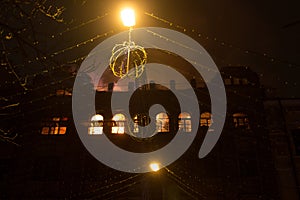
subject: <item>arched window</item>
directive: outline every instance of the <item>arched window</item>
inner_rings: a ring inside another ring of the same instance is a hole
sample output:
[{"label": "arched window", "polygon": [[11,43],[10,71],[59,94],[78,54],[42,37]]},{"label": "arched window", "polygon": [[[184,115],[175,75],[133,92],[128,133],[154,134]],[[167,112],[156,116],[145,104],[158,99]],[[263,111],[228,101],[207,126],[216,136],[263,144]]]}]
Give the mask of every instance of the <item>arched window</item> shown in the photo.
[{"label": "arched window", "polygon": [[210,126],[212,122],[211,117],[211,113],[207,112],[205,112],[201,114],[200,117],[200,126]]},{"label": "arched window", "polygon": [[234,113],[233,115],[233,119],[234,125],[236,128],[240,127],[249,129],[250,128],[249,123],[249,119],[247,115],[243,113]]},{"label": "arched window", "polygon": [[115,123],[115,126],[112,127],[112,133],[115,134],[124,134],[125,132],[125,119],[126,121],[125,115],[118,113],[120,114],[115,114],[112,119]]},{"label": "arched window", "polygon": [[97,114],[95,115],[91,118],[91,126],[89,128],[88,134],[91,135],[96,135],[103,134],[103,121],[104,119],[102,115]]},{"label": "arched window", "polygon": [[178,123],[179,131],[190,132],[191,132],[192,128],[191,119],[191,117],[189,113],[183,112],[185,113],[181,113],[180,112],[179,117]]},{"label": "arched window", "polygon": [[165,113],[160,113],[156,115],[156,128],[157,132],[169,132],[169,118],[167,114]]}]

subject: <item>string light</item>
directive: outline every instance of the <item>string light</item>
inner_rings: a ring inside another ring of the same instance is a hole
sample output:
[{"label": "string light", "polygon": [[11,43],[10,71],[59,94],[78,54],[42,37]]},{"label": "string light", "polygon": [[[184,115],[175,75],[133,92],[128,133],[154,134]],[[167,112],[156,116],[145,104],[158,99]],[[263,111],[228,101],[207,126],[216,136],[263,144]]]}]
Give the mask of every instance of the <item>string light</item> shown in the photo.
[{"label": "string light", "polygon": [[89,20],[73,27],[72,28],[68,28],[65,30],[59,33],[58,33],[55,35],[48,36],[48,37],[53,38],[60,36],[61,36],[66,33],[76,30],[85,26],[92,23],[104,18],[108,16],[109,14],[110,13],[106,13],[100,16],[96,16],[98,17]]},{"label": "string light", "polygon": [[[88,191],[88,193],[79,193],[78,195],[80,196],[97,192],[102,190],[106,190],[118,185],[122,183],[122,187],[119,187],[115,190],[111,190],[106,193],[101,193],[101,195],[94,197],[103,199],[104,197],[110,198],[108,195],[118,195],[124,192],[128,192],[127,188],[131,189],[136,185],[142,181],[140,180],[135,181],[133,180],[141,176],[136,175],[120,181],[117,181],[113,183],[99,187],[99,183],[93,184],[96,188]],[[178,166],[177,170],[173,171],[167,168],[167,171],[170,177],[178,183],[180,187],[194,198],[198,198],[194,196],[204,198],[206,197],[194,188],[190,186],[191,184],[185,179],[189,179],[185,177],[191,178],[191,177],[186,169],[182,166],[180,170]],[[20,113],[20,115],[25,115],[37,112],[51,108],[56,105],[47,105],[49,106],[42,107],[37,110],[32,110],[29,112],[24,113]],[[54,96],[54,94],[50,94],[40,98],[34,99],[28,102],[22,102],[22,104],[33,103],[41,100],[45,100],[49,98]],[[83,42],[82,42],[70,47],[69,47],[64,50],[60,50],[57,54],[61,54],[74,48],[88,44]],[[195,179],[200,182],[204,186],[213,188],[217,188],[216,190],[220,190],[212,184],[209,184],[202,180],[198,177],[194,176]],[[27,77],[34,77],[40,74],[48,73],[52,70],[58,69],[66,65],[58,65],[60,66],[53,67],[47,72],[42,71],[41,73],[36,73]],[[87,56],[83,56],[68,62],[69,63],[77,63],[83,60]],[[180,29],[184,32],[189,31],[183,27],[170,23],[169,25]],[[50,83],[42,86],[37,87],[30,91],[30,92],[50,86],[52,85]],[[21,78],[16,74],[16,78],[20,85],[24,84]],[[223,42],[221,42],[221,45],[226,46],[230,48],[235,48],[231,45]],[[115,177],[104,180],[107,182],[117,179],[115,175]],[[269,61],[273,63],[278,60],[270,57]],[[251,52],[246,50],[244,54],[251,54]],[[184,178],[178,175],[178,173],[184,174]],[[20,145],[9,139],[9,142],[15,143],[16,145]],[[8,98],[12,97],[2,97],[8,101]],[[72,194],[71,197],[78,197],[74,194]],[[264,57],[268,58],[268,55],[265,54]],[[213,41],[218,41],[215,37]],[[36,60],[41,60],[38,56]],[[19,95],[23,95],[25,93],[19,93]],[[19,102],[14,105],[19,106]],[[167,39],[169,38],[160,37],[163,39]],[[3,138],[0,134],[0,139],[4,139]],[[130,181],[134,181],[132,182],[127,184],[126,183]],[[194,28],[191,32],[195,32]],[[240,48],[239,49],[240,51],[244,51]],[[181,43],[177,41],[178,45]],[[207,36],[206,39],[210,39]],[[92,43],[93,41],[87,41]],[[30,62],[36,62],[34,60]],[[294,66],[293,64],[288,66]],[[177,42],[175,41],[169,41],[172,42]],[[54,82],[59,83],[60,81]],[[192,64],[197,64],[196,62]],[[198,35],[201,37],[201,34]],[[262,112],[256,112],[261,113]]]},{"label": "string light", "polygon": [[[110,59],[109,65],[114,75],[117,77],[123,78],[127,76],[131,78],[137,78],[141,76],[144,70],[145,65],[147,61],[147,54],[145,50],[142,46],[137,45],[131,38],[131,33],[135,24],[135,14],[133,9],[129,8],[126,8],[121,11],[121,16],[124,26],[129,27],[128,36],[128,41],[125,41],[121,44],[117,44],[113,47],[112,52]],[[132,70],[132,72],[129,71]]]},{"label": "string light", "polygon": [[[25,94],[29,94],[27,93],[32,92],[42,89],[43,89],[47,87],[52,86],[59,84],[60,84],[65,81],[70,80],[74,78],[74,76],[72,75],[60,80],[54,81],[53,82],[42,85],[39,85],[39,86],[29,90],[25,92],[20,92],[13,95],[7,96],[5,98],[7,102],[9,99],[13,99],[19,96],[21,96]],[[35,100],[34,98],[33,100]]]},{"label": "string light", "polygon": [[[41,71],[40,73],[36,73],[32,74],[26,76],[24,82],[20,82],[23,80],[16,73],[13,68],[23,66],[25,66],[25,64],[17,65],[12,66],[10,62],[8,60],[7,63],[10,67],[12,72],[16,77],[21,86],[23,87],[25,91],[29,89],[24,86],[28,83],[27,82],[28,78],[36,77],[38,75],[46,73],[44,72],[46,71]],[[67,48],[54,53],[49,57],[52,57],[61,53],[63,53],[76,47],[78,47],[88,43],[88,42],[92,42],[100,38],[108,35],[112,33],[114,31],[110,31],[105,33],[104,34],[98,35],[90,39],[75,45],[71,47],[67,47]],[[60,36],[70,31],[75,30],[86,25],[108,16],[108,13],[105,13],[105,14],[101,16],[97,16],[97,17],[74,27],[73,28],[69,28],[66,30],[58,34]],[[41,57],[37,57],[33,60],[29,60],[26,62],[32,64],[37,61],[46,60],[48,56],[42,56]],[[83,56],[83,57],[78,58],[68,62],[69,63],[76,63],[81,61],[87,56]],[[66,65],[58,65],[60,66],[50,68],[50,70],[47,70],[47,73],[51,71],[59,68],[64,66]],[[5,56],[9,54],[6,49],[2,52],[6,55]],[[23,93],[19,93],[16,95],[20,95]],[[27,61],[23,61],[23,63],[25,62]],[[20,33],[19,30],[18,33]],[[9,34],[12,35],[12,33]],[[11,38],[12,37],[8,38],[11,39]],[[36,44],[36,42],[33,43]],[[24,30],[26,29],[21,29]]]},{"label": "string light", "polygon": [[[142,175],[140,174],[136,174],[138,175],[134,175],[119,181],[116,181],[110,184],[102,186],[99,187],[99,183],[97,183],[93,185],[90,186],[93,187],[97,187],[94,189],[90,189],[90,190],[86,192],[86,191],[75,194],[70,197],[75,198],[77,197],[90,195],[90,194],[98,192],[104,189],[108,189],[110,188],[121,184],[130,185],[137,182],[138,181],[134,181],[136,180],[134,179],[141,178]],[[104,182],[108,182],[106,179]],[[127,183],[128,181],[132,181],[128,183]],[[102,195],[105,196],[106,196],[106,194]],[[116,175],[115,178],[116,180]]]},{"label": "string light", "polygon": [[207,197],[197,191],[191,187],[190,187],[188,183],[185,182],[185,180],[178,176],[172,171],[166,167],[165,168],[167,171],[169,175],[170,173],[171,177],[172,177],[176,178],[172,180],[174,180],[179,184],[183,186],[188,189],[201,198],[204,199]]},{"label": "string light", "polygon": [[87,45],[85,44],[95,42],[95,40],[105,37],[113,33],[115,31],[111,30],[109,31],[99,35],[98,33],[96,36],[95,36],[89,39],[82,42],[78,43],[74,45],[63,49],[55,52],[49,55],[52,57],[59,55],[57,54],[65,53],[67,51],[71,50],[75,48],[77,48],[83,45]]},{"label": "string light", "polygon": [[[54,53],[58,54],[63,53],[76,47],[82,46],[88,42],[93,42],[93,37],[92,39],[85,41],[67,48]],[[183,27],[178,25],[173,25],[175,24],[171,22],[168,24],[182,30],[184,32],[186,32],[188,30]],[[84,55],[83,57],[77,58],[70,62],[68,63],[76,63],[82,61],[85,57]],[[98,17],[94,20],[88,21],[87,23],[83,23],[80,25],[75,27],[73,30],[74,30],[85,25],[86,24],[96,20]],[[43,71],[40,73],[36,73],[28,76],[30,77],[34,77],[39,74],[47,73],[50,71],[48,70],[49,71]],[[227,46],[230,48],[234,47],[233,45],[225,43],[226,42],[221,42],[221,45],[226,46]],[[53,67],[49,70],[52,70],[57,69],[60,67],[65,66],[63,65],[59,65],[61,66]],[[155,17],[161,21],[165,22],[169,22],[166,20],[164,20],[153,15],[151,16]],[[18,79],[21,86],[25,84],[24,83],[19,81],[22,79],[20,78]],[[251,51],[245,50],[246,55],[247,54],[251,53]],[[264,58],[265,57],[269,56],[267,54],[263,54]],[[37,59],[29,62],[33,62],[36,60],[40,60],[38,56]],[[204,37],[199,33],[198,36],[200,37]],[[212,40],[217,41],[219,41],[215,38]],[[273,63],[275,59],[271,59],[271,60]],[[194,28],[193,30],[192,28],[192,32],[195,32]],[[161,38],[169,40],[167,39],[169,38],[164,38],[162,37]],[[46,84],[45,87],[50,86]],[[206,37],[206,39],[209,39],[209,37]],[[24,93],[19,93],[20,95]],[[175,41],[170,41],[173,42],[177,42]],[[107,16],[106,14],[103,16]],[[67,32],[68,30],[64,31]],[[239,49],[241,49],[240,47]],[[196,64],[195,62],[194,64]],[[290,64],[289,66],[291,66]]]},{"label": "string light", "polygon": [[[87,44],[95,42],[95,40],[100,39],[106,37],[110,35],[115,32],[112,30],[111,30],[101,34],[98,34],[92,38],[76,44],[72,46],[68,47],[65,48],[55,52],[48,55],[46,55],[39,57],[34,58],[36,59],[24,61],[25,62],[32,64],[36,62],[41,60],[45,60],[49,57],[53,58],[54,57],[58,55],[74,49]],[[74,63],[79,61],[83,59],[82,58],[81,56],[80,58],[69,61],[66,63]],[[28,74],[28,78],[30,78],[36,75],[44,73],[43,70],[42,72],[29,75]],[[16,65],[13,67],[25,67],[25,64],[21,64],[20,65]],[[52,70],[59,68],[60,68],[59,66],[65,66],[65,64],[62,64],[57,67],[52,67]],[[85,55],[84,58],[86,57]],[[50,68],[50,70],[49,73],[51,70]]]},{"label": "string light", "polygon": [[17,143],[14,141],[13,140],[19,135],[17,134],[16,134],[12,137],[3,136],[8,134],[6,133],[8,132],[3,131],[5,130],[0,129],[0,131],[3,135],[0,134],[0,140],[11,143],[12,144],[16,146],[21,147],[21,145]]},{"label": "string light", "polygon": [[276,63],[286,64],[290,67],[294,66],[295,67],[300,67],[300,64],[293,63],[288,61],[277,58],[266,53],[262,53],[255,51],[250,50],[242,48],[227,42],[216,39],[218,38],[211,39],[203,34],[199,32],[194,29],[191,29],[191,30],[179,25],[177,25],[174,23],[170,21],[157,16],[152,13],[146,12],[145,11],[145,15],[146,15],[164,23],[167,24],[172,27],[175,27],[180,30],[184,32],[190,31],[188,32],[196,33],[198,37],[201,37],[206,39],[207,40],[211,40],[217,42],[220,46],[224,46],[229,48],[233,48],[238,50],[246,54],[253,54],[251,55],[262,57],[266,59],[271,63],[278,62]]},{"label": "string light", "polygon": [[[72,47],[69,47],[63,50],[61,50],[57,52],[53,53],[55,54],[64,53],[66,51],[74,48],[77,47],[78,43],[77,45],[73,45]],[[84,59],[84,57],[76,59],[72,62],[76,62],[75,63],[80,61]],[[79,44],[79,45],[83,45],[85,43],[90,42],[94,39],[90,39],[90,40],[85,41]],[[81,27],[88,23],[89,23],[89,20],[87,23],[83,23],[80,25],[75,27],[74,30],[77,27]],[[90,22],[94,21],[97,19],[99,18],[97,16],[97,18],[96,18],[92,20],[90,20]],[[100,18],[107,16],[107,14],[106,14],[101,17],[99,17]],[[175,27],[179,28],[183,28],[184,27],[178,26]],[[168,22],[165,20],[159,19],[165,22]],[[34,76],[38,75],[36,74],[32,75]],[[225,44],[223,41],[222,44]],[[157,19],[158,17],[155,16]],[[248,54],[248,51],[244,51],[247,52]],[[41,74],[44,72],[39,73]],[[153,14],[151,15],[154,16]],[[173,24],[172,22],[171,25]],[[193,31],[194,33],[194,28]],[[228,45],[231,46],[233,45]],[[200,33],[199,35],[201,35]]]},{"label": "string light", "polygon": [[[8,59],[7,54],[4,54],[5,60],[11,72],[15,77],[17,80],[19,84],[25,91],[28,90],[25,86],[26,86],[26,82],[28,81],[23,82],[25,83],[22,82],[20,77],[19,76],[14,70]],[[6,51],[6,47],[2,39],[1,43],[2,41],[2,47],[4,52]],[[25,80],[27,80],[26,78]]]}]

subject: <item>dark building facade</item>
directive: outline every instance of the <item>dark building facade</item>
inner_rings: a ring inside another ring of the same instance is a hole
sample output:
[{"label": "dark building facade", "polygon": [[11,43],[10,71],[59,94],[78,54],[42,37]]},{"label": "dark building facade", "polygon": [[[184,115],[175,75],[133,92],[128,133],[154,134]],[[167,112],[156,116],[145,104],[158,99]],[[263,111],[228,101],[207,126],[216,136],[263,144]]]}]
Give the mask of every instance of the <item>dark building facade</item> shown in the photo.
[{"label": "dark building facade", "polygon": [[[280,194],[277,173],[274,163],[264,109],[264,89],[260,86],[258,76],[247,67],[224,67],[221,71],[226,89],[227,99],[227,113],[225,125],[221,137],[211,153],[202,159],[198,158],[199,149],[206,134],[210,134],[209,127],[212,122],[210,101],[207,88],[193,80],[193,86],[198,99],[201,112],[199,126],[196,138],[184,155],[170,165],[155,172],[143,174],[126,173],[114,170],[104,165],[98,161],[86,150],[77,133],[72,118],[72,92],[64,89],[54,88],[56,94],[51,96],[39,105],[43,110],[37,114],[27,115],[22,122],[23,137],[16,139],[21,146],[13,145],[2,141],[1,148],[1,198],[50,198],[132,199],[240,199],[247,200],[266,199],[280,199],[287,196]],[[85,122],[86,130],[90,137],[105,137],[104,134],[115,144],[127,150],[135,152],[149,152],[160,148],[167,144],[171,141],[175,134],[187,134],[191,131],[194,118],[193,110],[187,111],[181,113],[177,101],[172,92],[159,86],[152,82],[149,86],[140,88],[135,91],[130,101],[131,116],[126,116],[120,108],[114,116],[110,108],[111,90],[96,93],[96,108],[95,115],[90,116],[90,121]],[[155,127],[151,127],[159,132],[151,138],[143,139],[134,137],[134,133],[139,133],[138,125],[143,126],[149,124],[148,109],[155,104],[161,104],[166,111],[155,116]],[[171,80],[171,87],[176,87],[176,83]],[[184,89],[180,93],[186,95]],[[127,91],[120,92],[126,95]],[[29,104],[26,109],[31,109]]]},{"label": "dark building facade", "polygon": [[300,99],[291,99],[269,98],[264,101],[267,123],[268,131],[270,135],[270,138],[274,161],[274,165],[276,169],[277,179],[279,186],[280,195],[282,199],[299,199],[299,185],[300,181],[299,177],[300,170],[299,166],[300,160],[299,161],[300,149],[300,142],[299,138],[300,134]]}]

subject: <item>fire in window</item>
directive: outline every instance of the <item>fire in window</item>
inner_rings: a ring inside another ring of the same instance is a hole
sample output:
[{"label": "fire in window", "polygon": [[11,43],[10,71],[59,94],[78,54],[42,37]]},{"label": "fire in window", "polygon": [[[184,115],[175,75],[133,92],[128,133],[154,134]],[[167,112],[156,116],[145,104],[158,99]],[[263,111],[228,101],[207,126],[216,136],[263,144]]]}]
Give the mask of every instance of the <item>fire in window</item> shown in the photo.
[{"label": "fire in window", "polygon": [[191,115],[189,113],[183,112],[185,113],[180,113],[179,115],[179,119],[178,123],[179,131],[187,132],[191,132],[192,130]]},{"label": "fire in window", "polygon": [[68,118],[66,117],[53,117],[48,120],[44,122],[43,121],[43,126],[41,132],[42,135],[62,135],[66,134],[67,128],[67,124]]},{"label": "fire in window", "polygon": [[97,114],[95,115],[91,118],[91,125],[88,130],[88,134],[91,135],[98,135],[103,134],[103,121],[104,119],[102,115]]},{"label": "fire in window", "polygon": [[169,118],[167,114],[165,113],[160,113],[156,115],[156,128],[157,132],[169,132]]}]

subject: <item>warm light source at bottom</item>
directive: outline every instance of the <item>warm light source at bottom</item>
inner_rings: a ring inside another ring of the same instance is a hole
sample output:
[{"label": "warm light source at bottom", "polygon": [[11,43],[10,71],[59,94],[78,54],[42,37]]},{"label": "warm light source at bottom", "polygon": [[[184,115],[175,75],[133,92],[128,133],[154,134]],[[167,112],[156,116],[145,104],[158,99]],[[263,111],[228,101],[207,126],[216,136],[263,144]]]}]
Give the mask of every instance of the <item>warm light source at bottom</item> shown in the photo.
[{"label": "warm light source at bottom", "polygon": [[155,172],[159,170],[160,168],[158,163],[152,162],[154,163],[150,163],[150,165],[149,165],[151,169],[151,170]]}]

